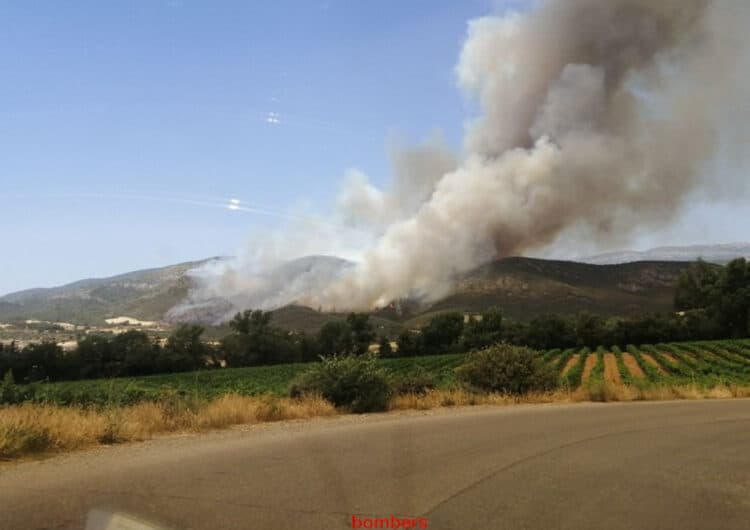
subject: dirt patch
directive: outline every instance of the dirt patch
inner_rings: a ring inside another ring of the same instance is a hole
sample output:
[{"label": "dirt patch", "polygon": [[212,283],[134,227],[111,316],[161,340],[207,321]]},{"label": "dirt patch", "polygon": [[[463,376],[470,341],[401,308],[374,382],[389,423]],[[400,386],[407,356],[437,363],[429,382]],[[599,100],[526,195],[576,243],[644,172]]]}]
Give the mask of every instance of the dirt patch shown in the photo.
[{"label": "dirt patch", "polygon": [[586,359],[582,376],[582,384],[587,383],[591,372],[597,362],[598,356],[594,353],[590,353]]},{"label": "dirt patch", "polygon": [[680,352],[680,355],[685,358],[689,361],[693,361],[694,362],[698,360],[696,355],[691,352],[684,351]]},{"label": "dirt patch", "polygon": [[622,380],[617,365],[617,361],[615,355],[611,353],[604,353],[604,378],[606,382],[616,385],[622,385]]},{"label": "dirt patch", "polygon": [[562,375],[565,376],[572,368],[578,361],[580,356],[579,354],[574,354],[567,362],[562,371]]},{"label": "dirt patch", "polygon": [[643,353],[642,355],[645,361],[653,366],[663,375],[668,375],[667,371],[651,356],[651,355]]},{"label": "dirt patch", "polygon": [[677,365],[679,362],[674,356],[672,353],[668,353],[662,352],[661,355],[671,363],[675,365]]},{"label": "dirt patch", "polygon": [[625,365],[632,377],[636,378],[641,379],[645,378],[645,374],[639,365],[638,365],[637,361],[633,355],[629,353],[623,353],[623,360]]}]

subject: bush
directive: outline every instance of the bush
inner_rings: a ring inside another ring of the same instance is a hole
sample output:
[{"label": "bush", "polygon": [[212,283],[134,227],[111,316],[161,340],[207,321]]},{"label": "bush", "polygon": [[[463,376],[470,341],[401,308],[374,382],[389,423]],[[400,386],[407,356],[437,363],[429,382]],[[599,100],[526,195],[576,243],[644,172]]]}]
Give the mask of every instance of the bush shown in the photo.
[{"label": "bush", "polygon": [[290,388],[290,395],[297,398],[306,395],[319,395],[338,407],[346,407],[357,413],[385,410],[392,392],[390,381],[386,370],[379,366],[375,357],[371,355],[359,356],[340,356],[324,357],[321,363],[317,363],[294,379]]},{"label": "bush", "polygon": [[531,391],[544,391],[553,389],[557,384],[557,378],[553,367],[544,365],[540,354],[528,348],[503,343],[470,353],[464,363],[456,369],[456,375],[458,380],[474,390],[512,394],[521,394]]},{"label": "bush", "polygon": [[0,383],[0,404],[13,404],[19,402],[19,393],[15,384],[15,381],[11,370],[8,370]]},{"label": "bush", "polygon": [[407,394],[413,394],[424,395],[428,390],[432,390],[436,387],[434,376],[427,370],[423,367],[418,365],[412,370],[402,375],[395,377],[394,382],[394,389],[395,393],[400,395]]}]

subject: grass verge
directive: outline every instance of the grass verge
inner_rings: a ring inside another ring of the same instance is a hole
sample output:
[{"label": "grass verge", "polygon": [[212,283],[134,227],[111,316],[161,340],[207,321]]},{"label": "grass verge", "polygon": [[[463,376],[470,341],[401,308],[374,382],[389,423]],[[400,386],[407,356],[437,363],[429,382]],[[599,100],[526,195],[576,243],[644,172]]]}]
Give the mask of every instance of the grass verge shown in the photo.
[{"label": "grass verge", "polygon": [[[102,408],[89,408],[30,403],[0,407],[0,460],[10,460],[29,455],[62,452],[100,445],[145,440],[161,434],[181,432],[203,432],[237,425],[330,416],[340,413],[328,402],[318,397],[295,399],[267,395],[256,397],[227,394],[209,401],[198,402],[181,399],[141,403],[129,406]],[[388,410],[426,410],[444,407],[483,405],[511,405],[523,403],[564,403],[587,401],[617,401],[695,399],[717,399],[750,396],[750,386],[728,385],[702,386],[698,384],[637,386],[627,385],[613,385],[605,380],[592,385],[585,385],[576,390],[560,389],[548,392],[535,392],[517,396],[488,393],[475,393],[460,389],[434,389],[426,392],[393,396],[389,403]]]},{"label": "grass verge", "polygon": [[210,401],[196,404],[187,400],[173,400],[161,402],[145,402],[130,406],[104,408],[87,408],[27,403],[0,408],[0,459],[11,459],[30,454],[68,451],[96,445],[145,440],[160,434],[175,432],[200,432],[237,425],[336,415],[337,411],[329,402],[317,397],[308,397],[301,399],[281,398],[274,396],[251,397],[229,394]]}]

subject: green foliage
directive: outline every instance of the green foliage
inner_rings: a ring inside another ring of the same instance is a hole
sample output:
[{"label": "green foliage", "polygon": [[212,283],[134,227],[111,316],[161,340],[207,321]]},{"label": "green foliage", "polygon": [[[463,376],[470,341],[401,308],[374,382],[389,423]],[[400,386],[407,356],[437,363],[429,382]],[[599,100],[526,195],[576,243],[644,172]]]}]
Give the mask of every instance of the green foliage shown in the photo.
[{"label": "green foliage", "polygon": [[437,386],[435,376],[429,371],[422,366],[418,365],[412,370],[393,377],[393,387],[396,394],[424,394],[429,390],[433,389]]},{"label": "green foliage", "polygon": [[595,385],[603,383],[605,366],[604,363],[604,356],[605,350],[601,346],[597,348],[595,355],[596,355],[596,362],[593,367],[589,376],[588,382],[589,386]]},{"label": "green foliage", "polygon": [[557,379],[553,369],[544,364],[539,353],[528,348],[503,343],[470,353],[463,364],[456,369],[457,379],[469,387],[476,390],[514,394],[520,394],[530,391],[544,391],[552,389],[556,386]]},{"label": "green foliage", "polygon": [[163,351],[163,363],[167,371],[184,371],[197,369],[205,365],[209,349],[207,345],[202,342],[201,338],[204,331],[203,327],[195,325],[180,325],[168,338]]},{"label": "green foliage", "polygon": [[605,321],[603,317],[586,312],[582,312],[577,315],[575,323],[575,331],[577,338],[578,345],[593,348],[605,342],[606,334]]},{"label": "green foliage", "polygon": [[19,402],[19,393],[16,386],[12,371],[8,370],[5,374],[2,381],[0,384],[0,404],[11,404]]},{"label": "green foliage", "polygon": [[571,390],[580,386],[583,373],[587,358],[590,353],[589,347],[585,347],[580,350],[578,360],[562,378],[562,384]]},{"label": "green foliage", "polygon": [[699,261],[680,275],[674,301],[676,310],[703,310],[714,325],[712,332],[713,337],[720,336],[733,338],[746,337],[750,330],[750,265],[743,257],[730,262],[724,267],[715,266]]},{"label": "green foliage", "polygon": [[367,352],[369,346],[375,339],[375,334],[369,319],[369,315],[364,313],[350,313],[345,321],[331,321],[322,326],[318,334],[318,343],[320,351],[325,355],[343,355],[352,354],[361,355]]},{"label": "green foliage", "polygon": [[569,348],[564,350],[555,363],[555,370],[557,374],[561,374],[564,368],[567,364],[571,357],[575,354],[576,350],[573,348]]},{"label": "green foliage", "polygon": [[422,346],[421,335],[415,334],[408,330],[404,330],[398,337],[397,341],[398,349],[397,353],[401,357],[412,357],[422,354]]},{"label": "green foliage", "polygon": [[462,314],[458,313],[445,313],[434,317],[425,328],[421,330],[422,345],[426,354],[430,354],[447,353],[456,350],[464,328],[464,318]]},{"label": "green foliage", "polygon": [[229,327],[236,333],[243,335],[262,334],[267,331],[270,325],[272,314],[261,310],[245,310],[247,311],[237,313],[229,323]]},{"label": "green foliage", "polygon": [[219,353],[223,356],[228,366],[237,367],[292,362],[300,359],[300,349],[298,344],[294,342],[290,334],[270,325],[272,314],[258,310],[254,311],[238,312],[230,323],[230,328],[234,331],[222,339]]},{"label": "green foliage", "polygon": [[375,356],[368,355],[364,356],[334,356],[323,358],[321,363],[311,365],[309,369],[295,378],[290,387],[290,395],[295,398],[304,395],[318,394],[338,407],[346,407],[357,413],[380,411],[385,410],[392,392],[392,388],[387,371],[377,361]]},{"label": "green foliage", "polygon": [[615,356],[619,373],[623,383],[627,385],[631,385],[635,383],[635,381],[632,375],[625,364],[623,356],[622,351],[618,346],[612,346],[611,351]]},{"label": "green foliage", "polygon": [[649,381],[654,382],[661,381],[663,378],[657,368],[645,360],[638,348],[631,344],[627,346],[626,350],[635,358],[637,363],[646,376]]},{"label": "green foliage", "polygon": [[533,348],[541,349],[553,347],[558,347],[565,348],[577,345],[576,331],[571,321],[558,315],[541,315],[534,318],[529,324],[525,340],[525,344]]},{"label": "green foliage", "polygon": [[380,339],[378,352],[380,356],[384,358],[388,357],[392,357],[394,353],[391,343],[390,339],[386,336],[382,336]]},{"label": "green foliage", "polygon": [[503,334],[503,314],[499,309],[491,308],[480,314],[478,318],[472,318],[464,326],[462,339],[462,347],[466,351],[491,345],[496,343],[501,342]]},{"label": "green foliage", "polygon": [[370,345],[375,339],[376,336],[373,330],[372,325],[369,319],[369,315],[365,313],[350,313],[347,317],[346,322],[349,327],[351,333],[352,353],[359,355],[366,353]]},{"label": "green foliage", "polygon": [[606,384],[604,378],[604,372],[605,368],[604,361],[604,348],[599,346],[595,354],[597,358],[596,363],[592,369],[589,379],[587,383],[589,399],[593,401],[609,401],[610,389]]}]

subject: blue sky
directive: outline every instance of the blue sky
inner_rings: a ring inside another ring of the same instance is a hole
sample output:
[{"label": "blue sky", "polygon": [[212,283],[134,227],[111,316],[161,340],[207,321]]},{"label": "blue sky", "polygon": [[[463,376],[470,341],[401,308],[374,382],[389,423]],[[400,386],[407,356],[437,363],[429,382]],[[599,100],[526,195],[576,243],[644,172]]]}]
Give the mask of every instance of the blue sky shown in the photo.
[{"label": "blue sky", "polygon": [[[357,166],[382,183],[389,173],[388,144],[419,142],[438,129],[452,145],[459,145],[468,104],[455,87],[453,70],[469,19],[492,11],[490,2],[418,1],[353,2],[332,0],[255,2],[140,1],[123,2],[3,2],[0,7],[0,180],[2,199],[0,230],[4,249],[0,293],[232,252],[246,239],[248,227],[277,220],[246,213],[170,202],[139,200],[122,194],[239,198],[282,211],[303,200],[322,210],[328,206],[346,169]],[[279,114],[279,124],[266,123],[271,112]]]},{"label": "blue sky", "polygon": [[[192,198],[199,202],[226,201],[233,196],[281,212],[303,202],[322,212],[329,208],[346,169],[357,167],[382,184],[389,176],[389,145],[421,142],[437,130],[458,150],[465,123],[474,111],[456,86],[453,71],[469,20],[522,2],[431,0],[355,2],[345,0],[202,2],[189,0],[0,2],[0,233],[4,254],[0,268],[0,293],[234,252],[246,240],[249,229],[278,221],[274,218],[191,203],[160,199]],[[278,123],[267,123],[270,116],[278,116]]]}]

